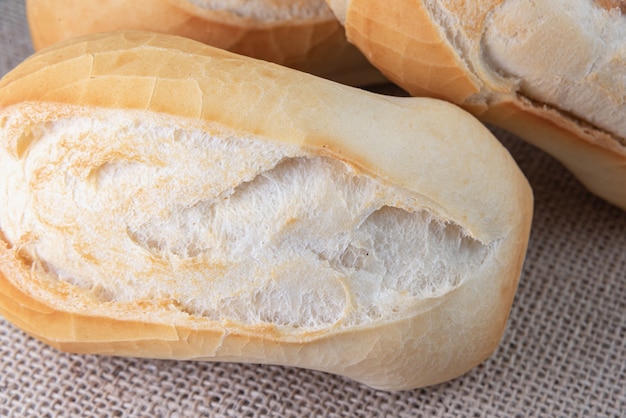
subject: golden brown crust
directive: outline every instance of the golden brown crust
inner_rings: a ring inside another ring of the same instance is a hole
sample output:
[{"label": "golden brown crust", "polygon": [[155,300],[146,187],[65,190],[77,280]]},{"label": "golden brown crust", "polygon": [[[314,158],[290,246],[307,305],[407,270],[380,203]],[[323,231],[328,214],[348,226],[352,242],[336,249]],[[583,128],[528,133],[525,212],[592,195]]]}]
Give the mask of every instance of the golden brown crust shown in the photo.
[{"label": "golden brown crust", "polygon": [[142,1],[115,0],[104,2],[94,2],[79,0],[28,0],[26,4],[28,21],[34,46],[36,51],[65,39],[88,34],[120,30],[143,30],[182,36],[237,53],[280,64],[352,85],[363,85],[384,82],[384,78],[373,68],[356,48],[348,43],[343,30],[330,11],[323,17],[290,21],[265,22],[238,17],[232,13],[199,9],[186,1],[154,0],[148,8]]},{"label": "golden brown crust", "polygon": [[[274,327],[242,326],[217,322],[180,312],[176,320],[158,321],[162,306],[110,305],[112,316],[85,312],[62,301],[73,293],[38,277],[17,250],[0,242],[0,312],[27,332],[59,348],[75,352],[185,359],[205,359],[290,365],[341,374],[378,388],[396,390],[433,384],[458,376],[484,360],[496,347],[504,329],[524,257],[532,214],[532,197],[528,184],[509,155],[476,120],[452,105],[428,99],[388,98],[346,87],[268,63],[245,58],[182,38],[134,32],[92,37],[58,44],[30,58],[0,81],[0,109],[26,102],[62,107],[62,104],[115,109],[146,110],[183,118],[180,123],[216,123],[240,133],[296,144],[348,162],[367,172],[420,194],[429,208],[444,219],[451,220],[497,251],[493,268],[475,275],[447,294],[421,301],[402,317],[349,328],[310,333],[286,333]],[[41,294],[49,294],[63,309],[34,298],[19,283],[26,284]],[[153,311],[155,320],[137,320]]]},{"label": "golden brown crust", "polygon": [[[515,101],[505,101],[492,105],[479,115],[482,119],[497,126],[502,126],[558,159],[582,184],[601,198],[621,208],[626,208],[626,171],[624,167],[625,149],[612,136],[596,130],[592,127],[585,128],[581,123],[568,118],[564,118],[557,112],[536,106],[521,98]],[[528,130],[531,125],[533,134],[528,136]]]},{"label": "golden brown crust", "polygon": [[[472,95],[480,91],[478,80],[469,73],[462,62],[441,33],[441,29],[430,17],[422,2],[382,2],[374,0],[351,1],[347,14],[346,34],[349,40],[360,48],[372,63],[376,65],[384,75],[414,95],[433,97],[461,103]],[[446,86],[445,90],[441,88],[443,82]]]}]

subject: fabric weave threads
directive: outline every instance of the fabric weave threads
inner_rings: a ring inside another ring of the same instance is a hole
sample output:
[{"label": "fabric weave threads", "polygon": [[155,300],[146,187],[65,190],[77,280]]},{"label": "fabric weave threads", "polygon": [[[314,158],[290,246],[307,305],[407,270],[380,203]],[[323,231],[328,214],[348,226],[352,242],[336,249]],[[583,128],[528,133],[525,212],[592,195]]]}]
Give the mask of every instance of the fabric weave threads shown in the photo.
[{"label": "fabric weave threads", "polygon": [[[399,393],[376,391],[344,378],[307,370],[270,366],[115,358],[61,353],[29,337],[4,320],[0,318],[0,417],[161,417],[402,417],[525,417],[529,416],[572,417],[620,417],[626,410],[626,214],[589,194],[570,174],[551,158],[501,130],[494,129],[494,133],[503,141],[529,179],[535,194],[535,216],[529,249],[519,288],[503,341],[493,356],[463,377],[434,387]],[[4,74],[32,53],[22,0],[0,0],[0,76]],[[378,87],[381,93],[397,93],[395,87]]]}]

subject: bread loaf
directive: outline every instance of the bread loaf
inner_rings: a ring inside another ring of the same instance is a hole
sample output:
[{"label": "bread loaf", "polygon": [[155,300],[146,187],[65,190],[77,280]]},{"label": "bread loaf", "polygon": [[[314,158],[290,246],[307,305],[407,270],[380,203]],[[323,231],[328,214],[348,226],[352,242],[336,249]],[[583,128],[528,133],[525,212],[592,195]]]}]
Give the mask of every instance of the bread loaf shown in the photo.
[{"label": "bread loaf", "polygon": [[27,16],[34,47],[38,50],[61,40],[89,34],[119,30],[143,30],[183,36],[241,54],[273,62],[348,84],[358,86],[386,82],[385,78],[370,64],[356,48],[347,42],[343,29],[324,0],[151,0],[147,3],[141,0],[26,0]]},{"label": "bread loaf", "polygon": [[62,42],[29,58],[0,81],[0,313],[26,332],[64,351],[113,355],[265,363],[296,366],[340,374],[380,389],[397,390],[429,385],[459,376],[484,360],[495,349],[504,330],[525,255],[532,213],[532,197],[528,184],[510,155],[476,119],[453,105],[432,99],[387,97],[351,88],[277,65],[237,55],[183,38],[140,32],[122,32]]},{"label": "bread loaf", "polygon": [[484,121],[506,128],[557,158],[592,192],[622,208],[626,208],[626,37],[626,2],[618,0],[561,0],[541,1],[519,0],[430,0],[383,2],[372,0],[331,0],[330,4],[345,26],[348,38],[388,77],[413,95],[436,97],[461,105]]}]

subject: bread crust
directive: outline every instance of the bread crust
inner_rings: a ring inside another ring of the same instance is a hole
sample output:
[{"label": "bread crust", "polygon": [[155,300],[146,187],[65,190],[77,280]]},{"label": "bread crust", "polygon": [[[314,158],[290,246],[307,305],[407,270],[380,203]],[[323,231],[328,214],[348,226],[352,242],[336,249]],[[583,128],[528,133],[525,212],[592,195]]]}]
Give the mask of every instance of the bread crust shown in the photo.
[{"label": "bread crust", "polygon": [[347,42],[343,29],[330,10],[326,10],[325,3],[320,5],[324,12],[315,17],[271,20],[267,21],[241,16],[227,10],[205,10],[186,0],[153,0],[148,8],[142,1],[115,0],[104,2],[73,0],[52,1],[48,0],[27,0],[26,9],[31,36],[36,51],[62,40],[82,35],[119,30],[142,30],[176,35],[185,37],[240,54],[277,63],[350,85],[365,85],[385,82],[385,78],[370,64],[356,48]]},{"label": "bread crust", "polygon": [[[441,28],[431,20],[423,2],[395,2],[388,4],[374,0],[350,1],[346,16],[346,31],[349,41],[358,46],[368,58],[374,64],[392,81],[414,95],[432,97],[460,103],[480,91],[479,81],[468,71],[465,65],[453,49],[449,48],[441,33]],[[440,87],[444,82],[446,86],[445,90]]]},{"label": "bread crust", "polygon": [[[532,195],[526,181],[512,159],[481,124],[455,106],[429,99],[389,98],[357,90],[268,63],[245,58],[182,38],[139,32],[126,32],[63,42],[32,57],[0,81],[0,110],[22,103],[81,106],[85,109],[102,108],[157,112],[197,123],[216,123],[247,136],[300,145],[315,153],[345,161],[362,171],[422,195],[424,205],[442,218],[462,226],[472,237],[497,249],[496,263],[485,272],[473,274],[462,285],[441,296],[425,299],[395,318],[347,328],[331,328],[313,333],[286,331],[271,325],[243,326],[179,312],[168,316],[177,307],[145,305],[138,306],[72,307],[72,286],[47,288],[20,249],[4,239],[0,243],[0,313],[28,333],[60,349],[73,352],[131,356],[282,364],[337,373],[380,389],[401,390],[434,384],[459,376],[483,361],[496,347],[503,332],[516,289],[526,249],[532,213]],[[49,300],[39,300],[27,287],[49,295]],[[15,144],[1,144],[11,149]]]},{"label": "bread crust", "polygon": [[[451,15],[458,19],[459,28],[448,22],[446,27],[439,23],[424,1],[400,1],[382,6],[374,0],[353,0],[328,2],[343,14],[347,36],[388,78],[415,96],[437,97],[462,106],[480,119],[511,131],[559,160],[594,194],[621,208],[626,209],[626,153],[625,140],[555,107],[529,99],[518,92],[516,86],[498,77],[485,61],[479,40],[489,14],[502,4],[502,0],[484,0],[479,2],[441,1]],[[464,38],[469,40],[465,45],[460,40],[455,44],[450,40]],[[618,5],[599,4],[619,11]]]},{"label": "bread crust", "polygon": [[[624,147],[612,136],[579,121],[562,117],[557,111],[550,111],[520,98],[515,101],[505,101],[492,105],[479,115],[483,120],[497,126],[502,126],[537,147],[554,156],[590,191],[621,208],[625,208],[624,193],[626,189],[626,173],[624,167]],[[533,127],[533,135],[528,135],[529,125]]]}]

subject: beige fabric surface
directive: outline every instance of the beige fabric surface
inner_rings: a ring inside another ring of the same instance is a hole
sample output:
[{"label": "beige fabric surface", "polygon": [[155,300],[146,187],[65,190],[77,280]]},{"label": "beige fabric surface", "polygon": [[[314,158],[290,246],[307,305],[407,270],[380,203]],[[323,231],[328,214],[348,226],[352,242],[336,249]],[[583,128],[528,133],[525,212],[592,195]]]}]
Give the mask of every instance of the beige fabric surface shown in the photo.
[{"label": "beige fabric surface", "polygon": [[[554,160],[502,131],[493,130],[511,152],[528,178],[535,192],[536,206],[530,245],[518,292],[504,338],[497,352],[479,367],[462,377],[450,382],[420,390],[392,393],[373,390],[340,377],[295,368],[217,363],[199,363],[86,356],[61,353],[31,338],[0,318],[0,417],[105,416],[158,417],[237,416],[318,417],[419,417],[613,417],[626,416],[626,214],[589,194]],[[21,0],[0,0],[0,77],[33,52]],[[389,86],[381,91],[394,91]]]}]

